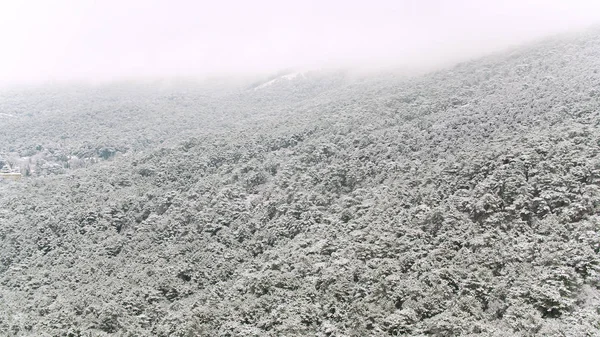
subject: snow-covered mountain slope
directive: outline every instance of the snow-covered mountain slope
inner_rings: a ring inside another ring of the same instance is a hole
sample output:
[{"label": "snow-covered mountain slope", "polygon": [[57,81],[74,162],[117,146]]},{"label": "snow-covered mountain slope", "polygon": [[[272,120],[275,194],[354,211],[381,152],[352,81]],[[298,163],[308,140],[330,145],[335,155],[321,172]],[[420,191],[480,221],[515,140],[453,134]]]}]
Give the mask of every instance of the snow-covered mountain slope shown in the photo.
[{"label": "snow-covered mountain slope", "polygon": [[[563,39],[552,40],[409,79],[390,76],[350,79],[338,73],[280,79],[260,91],[242,87],[213,91],[191,86],[160,91],[152,88],[126,87],[33,92],[0,100],[1,110],[20,116],[19,121],[2,120],[0,148],[9,153],[41,157],[63,169],[0,184],[0,335],[246,336],[597,336],[600,325],[600,142],[600,31]],[[82,159],[94,156],[103,159],[92,165],[70,166],[72,156]]]}]

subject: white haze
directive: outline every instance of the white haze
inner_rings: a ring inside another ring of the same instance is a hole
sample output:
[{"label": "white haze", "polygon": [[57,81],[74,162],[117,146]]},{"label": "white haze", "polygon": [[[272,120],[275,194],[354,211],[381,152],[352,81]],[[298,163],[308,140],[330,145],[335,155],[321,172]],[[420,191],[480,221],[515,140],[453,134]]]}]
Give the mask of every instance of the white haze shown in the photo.
[{"label": "white haze", "polygon": [[255,0],[251,1],[113,0],[56,0],[52,1],[0,0],[0,84],[7,85],[70,81],[101,81],[140,77],[248,75],[271,72],[286,68],[360,66],[375,67],[386,65],[423,68],[477,56],[551,34],[580,29],[600,21],[600,1],[564,0],[501,0],[444,0],[297,1]]}]

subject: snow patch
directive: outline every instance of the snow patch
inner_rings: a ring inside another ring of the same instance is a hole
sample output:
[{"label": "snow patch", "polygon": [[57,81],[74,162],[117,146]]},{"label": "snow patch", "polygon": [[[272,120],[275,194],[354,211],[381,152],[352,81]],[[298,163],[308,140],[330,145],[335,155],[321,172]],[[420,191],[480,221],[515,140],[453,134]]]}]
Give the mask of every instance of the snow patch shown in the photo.
[{"label": "snow patch", "polygon": [[304,74],[300,72],[294,72],[296,73],[292,73],[281,76],[281,78],[288,79],[286,80],[291,80],[296,78],[300,76],[303,78],[305,78]]},{"label": "snow patch", "polygon": [[290,73],[276,78],[262,84],[254,88],[254,90],[257,90],[271,86],[274,84],[283,80],[293,80],[299,78],[305,78],[305,77],[304,73],[300,72],[293,72],[295,73]]},{"label": "snow patch", "polygon": [[279,79],[277,78],[272,80],[271,80],[256,87],[253,89],[256,90],[261,89],[272,85]]}]

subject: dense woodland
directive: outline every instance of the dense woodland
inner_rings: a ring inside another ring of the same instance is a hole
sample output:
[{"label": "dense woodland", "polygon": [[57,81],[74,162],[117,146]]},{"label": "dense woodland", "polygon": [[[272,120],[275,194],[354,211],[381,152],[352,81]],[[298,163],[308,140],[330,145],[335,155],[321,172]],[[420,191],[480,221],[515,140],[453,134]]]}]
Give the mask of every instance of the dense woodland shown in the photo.
[{"label": "dense woodland", "polygon": [[58,86],[0,92],[0,161],[26,173],[21,181],[0,181],[0,334],[10,336],[518,336],[600,336],[600,30],[560,37],[423,75],[354,75],[349,72],[312,72],[289,79],[270,80],[271,84],[184,81]]}]

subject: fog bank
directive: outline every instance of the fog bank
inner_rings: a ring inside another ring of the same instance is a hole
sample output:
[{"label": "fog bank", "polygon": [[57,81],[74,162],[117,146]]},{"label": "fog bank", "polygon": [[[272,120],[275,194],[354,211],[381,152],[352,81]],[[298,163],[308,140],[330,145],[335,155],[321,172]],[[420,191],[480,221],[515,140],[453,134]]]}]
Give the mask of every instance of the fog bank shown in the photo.
[{"label": "fog bank", "polygon": [[565,1],[511,0],[499,2],[467,0],[380,1],[280,1],[260,0],[249,2],[227,0],[217,3],[205,1],[108,0],[55,1],[29,0],[0,2],[0,84],[6,85],[78,80],[102,81],[138,77],[245,75],[277,71],[283,68],[342,66],[368,66],[394,65],[420,68],[483,54],[547,35],[583,28],[600,21],[600,2],[579,0]]}]

